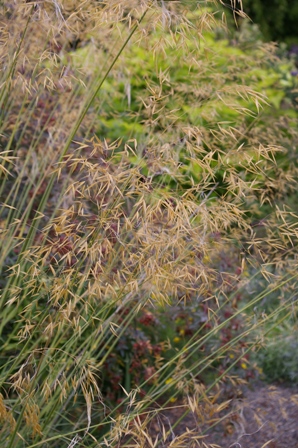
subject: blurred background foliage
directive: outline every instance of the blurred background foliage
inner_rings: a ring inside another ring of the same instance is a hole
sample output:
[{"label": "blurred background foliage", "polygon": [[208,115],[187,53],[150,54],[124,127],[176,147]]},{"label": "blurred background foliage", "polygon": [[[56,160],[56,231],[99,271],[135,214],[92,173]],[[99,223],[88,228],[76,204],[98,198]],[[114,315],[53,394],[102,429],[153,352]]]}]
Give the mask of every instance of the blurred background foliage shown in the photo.
[{"label": "blurred background foliage", "polygon": [[243,5],[244,9],[251,19],[254,22],[258,24],[263,36],[265,40],[272,41],[285,42],[289,44],[294,44],[298,45],[298,34],[297,30],[298,14],[298,4],[297,0],[244,0]]}]

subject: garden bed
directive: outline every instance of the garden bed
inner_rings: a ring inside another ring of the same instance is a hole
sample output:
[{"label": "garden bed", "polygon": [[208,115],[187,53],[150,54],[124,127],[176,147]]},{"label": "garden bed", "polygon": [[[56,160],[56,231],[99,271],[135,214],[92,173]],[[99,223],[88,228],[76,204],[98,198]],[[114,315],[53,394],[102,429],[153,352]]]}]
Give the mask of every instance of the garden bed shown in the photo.
[{"label": "garden bed", "polygon": [[[253,386],[241,388],[230,393],[229,414],[226,410],[222,412],[224,418],[220,424],[209,430],[206,426],[198,423],[198,416],[194,413],[190,413],[182,419],[180,423],[175,427],[175,422],[179,420],[185,409],[182,402],[163,412],[151,423],[151,436],[153,441],[157,437],[162,439],[162,425],[169,433],[168,440],[159,444],[164,447],[176,446],[174,441],[188,430],[199,435],[205,432],[205,437],[201,440],[208,446],[214,446],[224,448],[236,447],[255,448],[267,447],[272,448],[298,448],[298,430],[297,426],[298,416],[298,389],[280,385],[269,385],[262,382],[256,382]],[[183,446],[192,446],[189,440],[189,445]]]}]

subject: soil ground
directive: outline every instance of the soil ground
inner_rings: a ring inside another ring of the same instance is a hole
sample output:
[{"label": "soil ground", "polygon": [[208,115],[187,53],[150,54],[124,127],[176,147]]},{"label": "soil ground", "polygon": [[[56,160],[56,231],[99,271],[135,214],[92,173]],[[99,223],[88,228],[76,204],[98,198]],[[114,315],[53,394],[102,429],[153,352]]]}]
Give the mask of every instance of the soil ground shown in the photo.
[{"label": "soil ground", "polygon": [[[298,448],[298,389],[279,385],[272,386],[262,383],[258,383],[251,387],[243,388],[240,395],[231,399],[229,411],[231,411],[230,417],[223,418],[222,422],[211,429],[204,427],[206,437],[200,442],[202,447],[239,448]],[[202,427],[198,423],[198,419],[195,414],[189,413],[173,430],[173,426],[184,412],[180,408],[174,407],[162,415],[158,421],[152,422],[152,436],[156,437],[162,426],[171,433],[171,439],[185,433],[186,429],[193,430],[198,434],[202,433]],[[199,445],[189,441],[185,440],[185,444],[179,445],[191,448]],[[165,442],[161,442],[159,446],[166,447],[174,446],[169,439]],[[227,415],[226,409],[221,415]]]}]

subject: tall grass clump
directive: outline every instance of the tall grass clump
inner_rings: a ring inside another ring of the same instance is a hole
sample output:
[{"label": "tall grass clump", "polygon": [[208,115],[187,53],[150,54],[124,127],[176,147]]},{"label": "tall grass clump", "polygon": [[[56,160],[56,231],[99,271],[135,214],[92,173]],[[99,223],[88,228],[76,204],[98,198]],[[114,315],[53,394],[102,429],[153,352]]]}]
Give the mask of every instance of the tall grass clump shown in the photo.
[{"label": "tall grass clump", "polygon": [[[200,3],[127,0],[72,2],[54,0],[46,2],[1,2],[1,83],[0,102],[1,288],[0,433],[1,447],[148,446],[198,446],[209,426],[214,426],[228,404],[222,392],[228,384],[237,385],[255,374],[249,357],[278,323],[294,317],[296,308],[295,293],[297,270],[296,150],[297,140],[295,105],[291,103],[292,80],[284,87],[289,66],[277,58],[274,45],[247,42],[240,31],[238,40],[230,42],[215,2]],[[192,411],[197,422],[196,430],[175,436],[175,426],[165,427],[159,422],[160,434],[154,435],[152,422],[171,405],[182,408],[181,417]],[[278,111],[281,104],[285,105],[283,115]]]}]

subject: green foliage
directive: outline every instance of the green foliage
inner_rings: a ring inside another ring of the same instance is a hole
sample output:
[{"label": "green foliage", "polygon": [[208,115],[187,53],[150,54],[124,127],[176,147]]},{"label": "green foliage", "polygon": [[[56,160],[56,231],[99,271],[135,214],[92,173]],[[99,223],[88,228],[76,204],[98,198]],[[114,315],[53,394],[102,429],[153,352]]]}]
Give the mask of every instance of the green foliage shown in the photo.
[{"label": "green foliage", "polygon": [[243,2],[244,9],[251,19],[258,24],[263,35],[268,40],[295,42],[297,42],[297,33],[298,7],[297,2],[289,0],[247,0]]},{"label": "green foliage", "polygon": [[269,339],[264,348],[260,350],[256,357],[256,361],[262,370],[262,377],[269,382],[285,382],[292,386],[293,386],[298,384],[298,355],[297,330],[290,327],[284,328],[277,332]]},{"label": "green foliage", "polygon": [[[191,186],[193,181],[200,182],[207,151],[214,153],[208,164],[211,173],[210,181],[215,182],[214,194],[221,196],[226,195],[231,185],[224,181],[226,170],[235,170],[238,176],[254,182],[256,177],[248,173],[246,160],[241,160],[241,165],[233,163],[237,155],[222,158],[231,144],[235,146],[228,135],[235,127],[244,131],[243,138],[238,138],[238,145],[249,151],[249,143],[244,130],[249,128],[252,135],[258,129],[256,137],[264,147],[275,141],[286,141],[289,136],[293,137],[297,107],[295,98],[296,80],[291,74],[292,64],[288,61],[279,58],[272,48],[264,48],[255,37],[254,28],[244,27],[232,43],[225,38],[216,39],[214,34],[205,33],[203,41],[197,49],[197,43],[190,35],[187,44],[189,53],[185,53],[183,38],[171,35],[165,40],[161,29],[151,36],[150,43],[154,50],[150,52],[147,42],[137,47],[132,46],[127,50],[124,60],[125,69],[117,72],[106,80],[100,95],[100,122],[96,134],[112,142],[122,135],[123,142],[134,139],[138,140],[138,156],[132,155],[129,160],[136,166],[142,165],[141,174],[156,176],[157,182],[165,189],[168,183],[182,192]],[[165,130],[171,143],[176,149],[180,164],[179,174],[157,174],[150,167],[150,162],[142,159],[147,147],[155,143],[161,144]],[[189,156],[185,146],[192,139],[180,130],[182,126],[200,129],[205,152],[195,155],[201,162]],[[279,177],[276,164],[268,162],[265,175],[259,173],[256,187],[262,189]],[[282,153],[277,147],[275,157],[278,162],[278,170],[285,165],[289,168],[295,157],[289,145]],[[204,64],[192,57],[192,51],[205,56]],[[74,59],[79,61],[86,52],[85,48],[76,52]],[[289,191],[279,197],[277,203],[285,203]],[[200,11],[193,13],[193,20],[200,20]],[[268,198],[262,200],[273,202],[272,189]],[[164,45],[161,53],[156,50],[162,41]],[[261,156],[251,152],[254,162]],[[271,108],[264,104],[265,97]],[[152,102],[156,93],[159,99]],[[221,134],[226,131],[225,139]],[[255,216],[251,219],[256,219],[262,216]],[[277,125],[272,126],[272,119]],[[264,209],[264,216],[269,210]],[[175,44],[179,47],[173,51]]]}]

